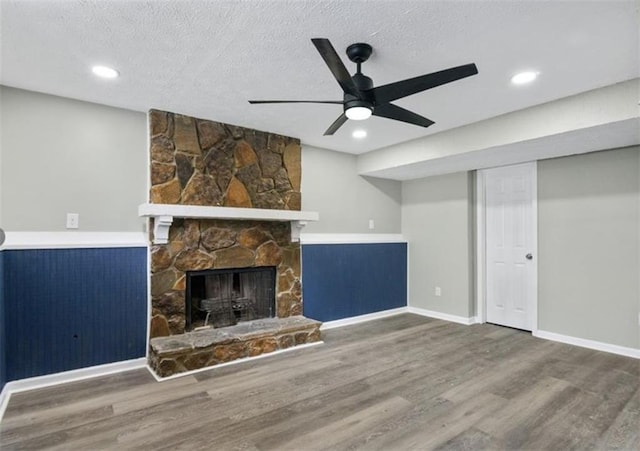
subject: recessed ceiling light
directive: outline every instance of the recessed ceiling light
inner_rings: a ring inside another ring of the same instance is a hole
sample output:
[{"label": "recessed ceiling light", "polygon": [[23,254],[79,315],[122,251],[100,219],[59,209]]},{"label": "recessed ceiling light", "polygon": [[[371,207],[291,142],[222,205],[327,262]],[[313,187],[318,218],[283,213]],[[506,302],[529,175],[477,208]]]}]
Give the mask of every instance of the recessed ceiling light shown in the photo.
[{"label": "recessed ceiling light", "polygon": [[102,78],[113,79],[118,77],[120,73],[116,70],[110,67],[97,65],[92,67],[92,71],[95,75],[100,77]]},{"label": "recessed ceiling light", "polygon": [[529,83],[535,80],[540,72],[529,71],[525,71],[517,74],[510,79],[513,84],[520,85]]},{"label": "recessed ceiling light", "polygon": [[352,137],[359,139],[365,138],[367,135],[367,131],[362,129],[357,129],[352,132]]}]

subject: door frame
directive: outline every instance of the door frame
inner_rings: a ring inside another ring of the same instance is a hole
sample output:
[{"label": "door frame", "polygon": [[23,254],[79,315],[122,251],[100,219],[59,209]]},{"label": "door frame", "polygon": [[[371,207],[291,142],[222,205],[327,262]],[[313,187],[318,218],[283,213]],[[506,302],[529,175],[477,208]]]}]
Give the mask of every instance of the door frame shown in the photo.
[{"label": "door frame", "polygon": [[[486,184],[485,171],[492,168],[478,169],[476,173],[475,195],[476,251],[476,291],[475,295],[476,299],[475,308],[476,312],[475,319],[477,323],[486,323],[486,196]],[[532,274],[532,295],[533,299],[532,314],[532,335],[536,336],[538,329],[538,263],[539,259],[538,250],[538,203],[537,180],[537,161],[507,166],[518,166],[529,165],[532,169],[532,226],[533,230],[532,243],[532,252],[534,256]]]}]

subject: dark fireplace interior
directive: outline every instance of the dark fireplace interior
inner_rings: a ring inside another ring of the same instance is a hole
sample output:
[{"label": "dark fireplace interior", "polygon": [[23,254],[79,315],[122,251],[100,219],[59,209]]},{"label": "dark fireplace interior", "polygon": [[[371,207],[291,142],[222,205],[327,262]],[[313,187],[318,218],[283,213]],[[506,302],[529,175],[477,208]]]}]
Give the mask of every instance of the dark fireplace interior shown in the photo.
[{"label": "dark fireplace interior", "polygon": [[185,300],[186,324],[186,331],[207,327],[224,327],[234,325],[241,321],[248,321],[261,318],[275,317],[275,286],[276,266],[230,269],[191,271],[187,272]]}]

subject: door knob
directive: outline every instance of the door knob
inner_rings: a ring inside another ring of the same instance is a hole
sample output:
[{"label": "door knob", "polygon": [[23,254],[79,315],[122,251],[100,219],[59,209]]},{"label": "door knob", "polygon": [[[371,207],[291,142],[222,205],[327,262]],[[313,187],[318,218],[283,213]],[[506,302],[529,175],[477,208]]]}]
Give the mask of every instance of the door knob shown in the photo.
[{"label": "door knob", "polygon": [[532,260],[533,258],[533,257],[531,253],[528,253],[525,257],[527,258],[525,259]]}]

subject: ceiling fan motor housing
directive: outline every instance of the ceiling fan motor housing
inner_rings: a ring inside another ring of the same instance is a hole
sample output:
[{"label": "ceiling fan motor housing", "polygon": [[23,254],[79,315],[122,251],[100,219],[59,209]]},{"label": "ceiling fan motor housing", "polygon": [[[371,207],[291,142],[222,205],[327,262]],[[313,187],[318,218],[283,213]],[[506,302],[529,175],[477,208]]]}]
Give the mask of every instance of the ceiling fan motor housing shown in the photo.
[{"label": "ceiling fan motor housing", "polygon": [[359,72],[352,76],[352,79],[357,89],[361,92],[369,90],[373,88],[373,82],[371,78]]},{"label": "ceiling fan motor housing", "polygon": [[373,97],[370,93],[370,91],[373,87],[373,82],[371,78],[366,76],[359,72],[352,76],[352,79],[356,87],[360,93],[360,97],[357,97],[347,93],[344,94],[344,110],[346,110],[355,107],[365,107],[371,110],[374,108],[374,101]]}]

